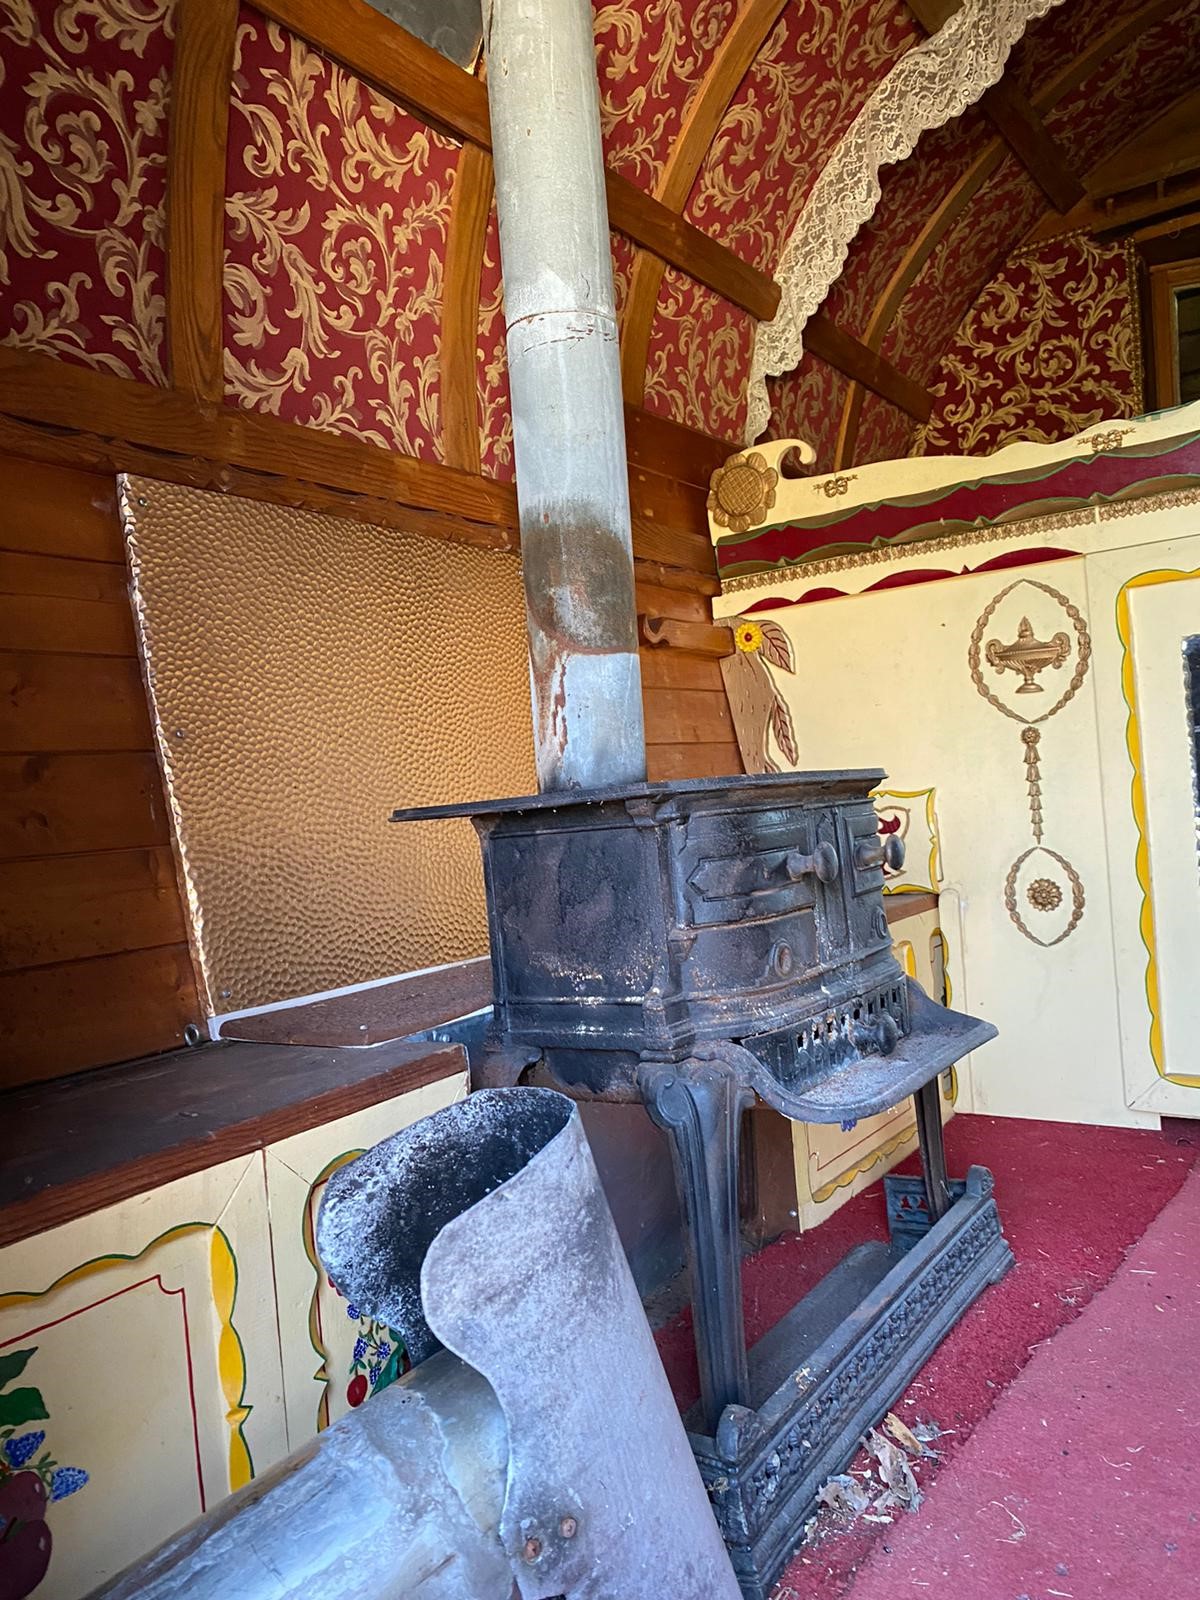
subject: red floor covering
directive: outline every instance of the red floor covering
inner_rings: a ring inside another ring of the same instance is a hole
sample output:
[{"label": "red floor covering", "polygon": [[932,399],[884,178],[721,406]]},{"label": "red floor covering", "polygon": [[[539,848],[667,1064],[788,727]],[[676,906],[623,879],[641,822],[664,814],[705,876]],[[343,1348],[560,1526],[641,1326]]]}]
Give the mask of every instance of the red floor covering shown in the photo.
[{"label": "red floor covering", "polygon": [[[1017,1264],[1000,1284],[987,1290],[943,1343],[895,1408],[906,1421],[929,1419],[943,1429],[941,1475],[964,1448],[972,1431],[1040,1345],[1081,1313],[1186,1179],[1198,1148],[1151,1132],[960,1115],[946,1129],[951,1176],[961,1176],[973,1162],[993,1171],[1001,1215]],[[887,1235],[880,1187],[874,1184],[811,1234],[785,1237],[744,1264],[743,1287],[748,1339],[754,1343],[857,1241]],[[894,1545],[895,1528],[862,1524],[797,1555],[780,1581],[781,1600],[859,1596],[854,1575],[875,1546]],[[698,1391],[690,1318],[686,1312],[658,1333],[659,1348],[681,1407],[691,1404]],[[958,1589],[959,1600],[993,1600],[992,1591]],[[1019,1589],[997,1591],[994,1600],[1019,1600]],[[905,1583],[899,1592],[925,1595],[925,1590]],[[926,1464],[920,1478],[927,1488],[934,1476]]]},{"label": "red floor covering", "polygon": [[1193,1171],[1178,1194],[1151,1224],[1110,1283],[1074,1323],[1042,1347],[983,1420],[915,1515],[906,1515],[874,1550],[852,1586],[853,1600],[894,1600],[897,1595],[920,1595],[926,1600],[1032,1600],[1064,1596],[1076,1600],[1191,1600],[1200,1595],[1200,1476],[1196,1446],[1200,1409],[1200,1379],[1195,1371],[1196,1329],[1200,1324],[1200,1172]]}]

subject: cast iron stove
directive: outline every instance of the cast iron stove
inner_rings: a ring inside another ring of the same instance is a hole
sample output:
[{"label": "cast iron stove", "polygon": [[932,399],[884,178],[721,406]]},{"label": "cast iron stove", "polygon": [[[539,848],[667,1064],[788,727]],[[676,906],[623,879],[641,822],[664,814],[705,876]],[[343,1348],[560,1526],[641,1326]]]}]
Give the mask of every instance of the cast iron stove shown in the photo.
[{"label": "cast iron stove", "polygon": [[[870,793],[885,776],[876,770],[664,782],[396,812],[393,821],[470,816],[482,843],[495,988],[489,1081],[511,1083],[539,1057],[562,1087],[577,1097],[641,1101],[670,1138],[684,1217],[701,1385],[701,1402],[688,1420],[694,1448],[746,1599],[763,1600],[801,1537],[821,1483],[845,1465],[863,1432],[890,1405],[976,1295],[1011,1264],[987,1171],[974,1167],[959,1184],[947,1180],[938,1094],[938,1075],[996,1033],[989,1024],[939,1006],[902,972],[893,955],[883,904],[884,864],[900,865],[899,840],[880,838]],[[743,1327],[738,1206],[739,1124],[754,1095],[795,1121],[836,1122],[869,1116],[913,1095],[924,1176],[886,1178],[891,1243],[859,1246],[748,1353]]]}]

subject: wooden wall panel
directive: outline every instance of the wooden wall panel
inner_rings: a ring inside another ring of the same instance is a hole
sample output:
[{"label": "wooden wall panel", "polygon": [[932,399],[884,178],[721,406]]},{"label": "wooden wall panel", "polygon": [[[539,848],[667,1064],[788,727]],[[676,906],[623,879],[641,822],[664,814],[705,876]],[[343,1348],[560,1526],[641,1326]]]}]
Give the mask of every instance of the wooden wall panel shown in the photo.
[{"label": "wooden wall panel", "polygon": [[[674,543],[675,560],[698,586],[678,587],[671,571],[657,573],[658,582],[638,576],[636,600],[639,615],[667,618],[690,624],[712,623],[711,592],[717,590],[713,550],[708,537],[705,504],[709,476],[729,448],[673,423],[664,431],[648,414],[627,406],[627,442],[631,465],[631,500],[636,518],[639,507],[654,511],[659,532]],[[641,649],[648,777],[653,780],[738,774],[744,770],[718,660],[664,644]],[[664,471],[646,470],[645,461],[654,460]]]},{"label": "wooden wall panel", "polygon": [[176,1046],[200,1013],[169,838],[168,815],[152,746],[149,714],[136,656],[113,480],[0,456],[0,736],[0,1087],[55,1077]]}]

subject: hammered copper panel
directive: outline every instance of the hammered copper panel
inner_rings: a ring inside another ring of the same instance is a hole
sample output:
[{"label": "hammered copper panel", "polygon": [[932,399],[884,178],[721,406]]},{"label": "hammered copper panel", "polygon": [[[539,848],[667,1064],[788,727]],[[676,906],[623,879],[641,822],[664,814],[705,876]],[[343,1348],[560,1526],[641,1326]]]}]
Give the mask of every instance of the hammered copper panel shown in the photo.
[{"label": "hammered copper panel", "polygon": [[389,825],[393,807],[529,793],[535,788],[522,589],[518,558],[132,476],[123,481],[123,504],[141,636],[199,957],[213,1011],[220,1013],[478,955],[488,948],[478,846],[468,822]]}]

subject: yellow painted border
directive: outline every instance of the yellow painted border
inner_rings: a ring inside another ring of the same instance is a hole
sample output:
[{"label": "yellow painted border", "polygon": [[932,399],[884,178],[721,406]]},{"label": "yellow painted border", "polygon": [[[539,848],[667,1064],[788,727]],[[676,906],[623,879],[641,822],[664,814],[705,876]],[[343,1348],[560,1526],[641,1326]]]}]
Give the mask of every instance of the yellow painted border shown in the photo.
[{"label": "yellow painted border", "polygon": [[861,1174],[865,1173],[895,1152],[902,1144],[916,1136],[917,1128],[915,1120],[882,1145],[877,1147],[866,1156],[820,1188],[811,1192],[813,1203],[820,1204],[830,1198],[837,1190],[848,1186]]},{"label": "yellow painted border", "polygon": [[941,877],[940,839],[936,816],[936,788],[932,787],[926,790],[910,791],[899,791],[880,789],[871,792],[870,798],[887,797],[899,800],[925,798],[925,818],[930,834],[931,843],[928,864],[929,883],[925,885],[915,884],[891,887],[884,884],[883,891],[884,895],[895,895],[921,893],[939,893]]},{"label": "yellow painted border", "polygon": [[232,1321],[238,1285],[237,1259],[227,1236],[217,1223],[191,1222],[174,1226],[152,1239],[141,1251],[132,1254],[116,1253],[90,1259],[67,1271],[42,1291],[12,1291],[0,1294],[0,1311],[42,1299],[59,1289],[120,1264],[136,1264],[158,1246],[187,1235],[203,1232],[211,1233],[210,1256],[211,1292],[219,1323],[218,1348],[218,1372],[227,1408],[224,1416],[230,1429],[228,1468],[230,1492],[242,1487],[255,1477],[252,1458],[243,1427],[253,1408],[245,1403],[247,1372],[244,1347]]},{"label": "yellow painted border", "polygon": [[1156,569],[1137,574],[1123,585],[1116,596],[1116,626],[1122,648],[1121,689],[1127,707],[1126,744],[1133,771],[1131,786],[1131,806],[1139,840],[1135,854],[1135,872],[1142,897],[1139,921],[1140,936],[1147,953],[1145,991],[1151,1019],[1149,1041],[1151,1056],[1158,1074],[1167,1081],[1184,1087],[1200,1088],[1200,1076],[1168,1073],[1165,1069],[1155,925],[1150,868],[1146,802],[1141,740],[1132,647],[1129,594],[1132,590],[1200,577],[1200,568],[1190,570]]},{"label": "yellow painted border", "polygon": [[305,1198],[302,1217],[302,1240],[306,1256],[317,1278],[310,1299],[308,1315],[308,1332],[311,1346],[320,1359],[317,1370],[312,1374],[314,1381],[322,1384],[321,1397],[318,1403],[316,1427],[318,1433],[329,1426],[329,1390],[332,1381],[328,1369],[329,1352],[320,1341],[318,1319],[318,1297],[325,1272],[317,1253],[311,1214],[311,1203],[314,1190],[341,1168],[365,1153],[365,1148],[359,1148],[343,1153],[329,1161],[309,1186]]}]

